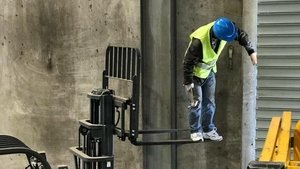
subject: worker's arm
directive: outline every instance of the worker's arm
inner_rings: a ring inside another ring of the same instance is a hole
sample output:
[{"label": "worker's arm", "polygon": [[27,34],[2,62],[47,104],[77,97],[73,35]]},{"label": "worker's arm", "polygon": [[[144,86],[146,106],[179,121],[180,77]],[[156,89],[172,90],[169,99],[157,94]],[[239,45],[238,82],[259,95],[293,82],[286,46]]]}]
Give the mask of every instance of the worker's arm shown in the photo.
[{"label": "worker's arm", "polygon": [[201,61],[203,57],[202,50],[202,45],[200,40],[198,39],[193,38],[185,54],[183,62],[183,71],[184,81],[184,85],[189,85],[193,83],[193,69],[195,65]]},{"label": "worker's arm", "polygon": [[257,64],[257,55],[253,46],[251,42],[248,37],[247,33],[241,29],[238,28],[238,35],[236,39],[239,43],[239,44],[245,48],[247,52],[250,57],[252,64],[255,65]]}]

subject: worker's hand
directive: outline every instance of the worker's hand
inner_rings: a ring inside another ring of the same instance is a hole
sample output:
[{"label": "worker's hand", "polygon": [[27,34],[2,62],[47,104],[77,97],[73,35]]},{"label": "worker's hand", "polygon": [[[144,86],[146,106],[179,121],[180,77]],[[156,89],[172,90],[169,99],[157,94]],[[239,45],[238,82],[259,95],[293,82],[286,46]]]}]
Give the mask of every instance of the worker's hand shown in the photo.
[{"label": "worker's hand", "polygon": [[250,57],[251,61],[253,65],[257,65],[257,53],[255,52],[251,54]]},{"label": "worker's hand", "polygon": [[190,91],[193,87],[194,89],[194,83],[190,83],[192,84],[185,85],[185,87],[186,91]]}]

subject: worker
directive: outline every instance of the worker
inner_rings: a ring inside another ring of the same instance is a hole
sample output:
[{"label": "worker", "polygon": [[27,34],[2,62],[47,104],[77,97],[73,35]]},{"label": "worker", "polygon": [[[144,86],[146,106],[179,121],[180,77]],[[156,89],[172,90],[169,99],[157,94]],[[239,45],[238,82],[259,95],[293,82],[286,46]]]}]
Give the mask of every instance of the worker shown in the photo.
[{"label": "worker", "polygon": [[225,17],[221,17],[212,22],[200,27],[190,35],[191,40],[185,54],[183,62],[183,66],[184,86],[189,96],[190,104],[188,108],[189,114],[189,123],[191,132],[190,137],[193,141],[203,141],[207,139],[215,141],[220,141],[224,138],[217,133],[217,129],[214,123],[214,116],[216,108],[215,101],[215,93],[216,83],[215,74],[217,71],[217,61],[227,42],[238,41],[240,45],[244,47],[249,55],[253,65],[257,65],[257,55],[253,46],[249,40],[246,32],[239,28],[229,19]]}]

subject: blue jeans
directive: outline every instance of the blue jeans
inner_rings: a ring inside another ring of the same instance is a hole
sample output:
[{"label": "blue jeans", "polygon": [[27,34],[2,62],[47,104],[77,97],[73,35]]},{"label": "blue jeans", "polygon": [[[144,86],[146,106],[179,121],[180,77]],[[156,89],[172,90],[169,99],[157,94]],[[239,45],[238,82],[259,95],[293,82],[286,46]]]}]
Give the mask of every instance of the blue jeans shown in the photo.
[{"label": "blue jeans", "polygon": [[215,110],[216,109],[215,102],[215,90],[216,84],[215,73],[211,71],[209,75],[206,79],[194,78],[194,82],[193,95],[194,100],[197,101],[197,105],[190,105],[188,109],[189,111],[189,121],[191,132],[191,133],[200,132],[208,132],[214,129],[215,127],[214,122],[213,122]]}]

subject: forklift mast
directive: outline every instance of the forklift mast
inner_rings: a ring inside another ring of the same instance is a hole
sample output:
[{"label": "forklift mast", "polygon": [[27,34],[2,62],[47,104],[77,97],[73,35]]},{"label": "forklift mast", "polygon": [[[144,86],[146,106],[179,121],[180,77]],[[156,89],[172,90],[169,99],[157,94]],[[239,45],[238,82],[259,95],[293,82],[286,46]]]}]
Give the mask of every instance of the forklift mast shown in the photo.
[{"label": "forklift mast", "polygon": [[[181,140],[153,140],[149,141],[143,139],[139,136],[146,134],[170,134],[185,131],[189,132],[189,129],[157,129],[147,130],[139,129],[139,118],[140,80],[141,56],[140,52],[137,48],[110,46],[107,47],[105,61],[105,70],[103,71],[102,86],[103,87],[95,89],[87,95],[90,100],[90,119],[79,120],[80,125],[78,138],[79,136],[78,146],[70,148],[74,156],[76,169],[113,169],[114,165],[113,146],[113,135],[116,135],[121,141],[125,141],[126,137],[132,144],[137,146],[152,145],[163,145],[180,144],[197,143],[189,139]],[[112,79],[121,83],[131,83],[131,92],[129,97],[122,97],[115,91],[110,88],[110,82]]]}]

